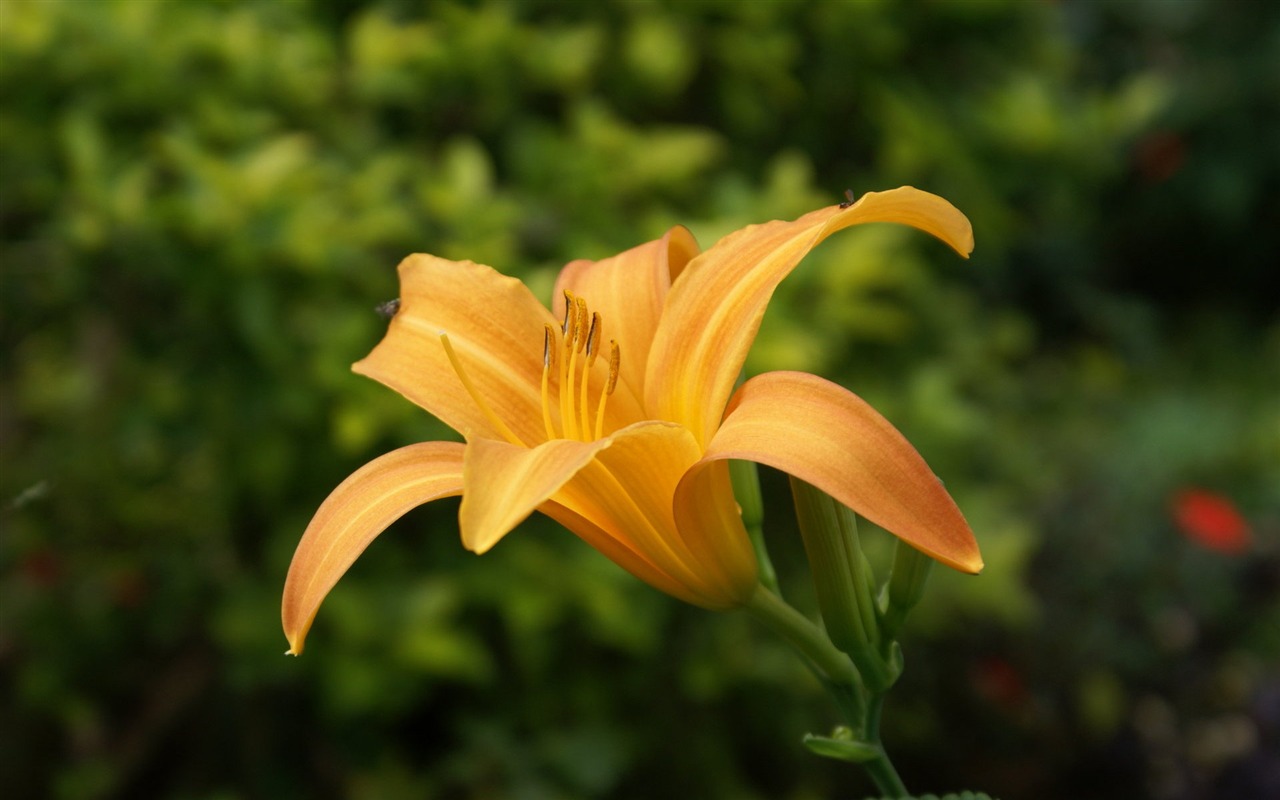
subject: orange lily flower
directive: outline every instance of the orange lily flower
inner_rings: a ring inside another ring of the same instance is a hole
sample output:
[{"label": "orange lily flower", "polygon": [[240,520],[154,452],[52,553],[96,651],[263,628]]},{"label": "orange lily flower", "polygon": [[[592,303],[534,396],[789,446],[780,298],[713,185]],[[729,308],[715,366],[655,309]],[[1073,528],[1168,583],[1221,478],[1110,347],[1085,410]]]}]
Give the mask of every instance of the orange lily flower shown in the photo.
[{"label": "orange lily flower", "polygon": [[458,431],[466,441],[413,444],[376,459],[349,476],[323,503],[301,539],[286,579],[281,615],[291,654],[298,654],[323,598],[374,538],[408,510],[440,497],[463,495],[458,518],[465,547],[483,554],[534,511],[548,515],[643,581],[683,601],[714,610],[744,605],[757,586],[757,563],[732,492],[727,459],[746,459],[777,468],[810,483],[933,558],[968,573],[983,567],[974,536],[957,507],[917,452],[892,425],[854,394],[817,376],[792,372],[764,373],[733,389],[774,288],[812,248],[835,231],[864,222],[893,222],[914,226],[942,240],[966,258],[973,247],[971,226],[965,216],[940,197],[908,187],[865,195],[856,203],[819,209],[795,220],[745,227],[702,253],[686,228],[674,227],[664,237],[602,261],[572,261],[559,275],[553,311],[543,306],[521,282],[481,265],[416,254],[400,263],[401,303],[384,340],[352,369],[394,389]]}]

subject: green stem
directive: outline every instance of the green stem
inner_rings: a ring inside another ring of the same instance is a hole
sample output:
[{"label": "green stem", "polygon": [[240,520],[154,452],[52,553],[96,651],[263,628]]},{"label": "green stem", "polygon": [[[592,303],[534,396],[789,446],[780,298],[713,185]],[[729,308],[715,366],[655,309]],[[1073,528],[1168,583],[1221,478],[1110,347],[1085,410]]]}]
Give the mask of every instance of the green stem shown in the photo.
[{"label": "green stem", "polygon": [[891,761],[880,740],[879,725],[885,694],[878,694],[871,698],[867,708],[866,733],[866,743],[872,746],[878,754],[875,758],[862,762],[862,764],[883,796],[893,798],[909,797],[909,793]]},{"label": "green stem", "polygon": [[823,679],[821,681],[836,703],[845,719],[854,731],[860,732],[866,716],[866,708],[863,687],[836,683]]},{"label": "green stem", "polygon": [[876,755],[869,759],[860,761],[880,792],[887,797],[907,797],[908,793],[880,740],[879,724],[885,693],[868,694],[850,658],[835,647],[817,626],[767,588],[760,584],[743,608],[798,649],[833,698],[858,739],[871,747]]},{"label": "green stem", "polygon": [[741,517],[748,534],[757,561],[759,582],[775,594],[781,596],[775,568],[772,563],[765,544],[763,530],[763,503],[758,474],[758,468],[755,462],[739,460],[729,460],[730,475],[735,497],[741,509]]},{"label": "green stem", "polygon": [[850,725],[860,731],[866,711],[863,688],[860,679],[849,658],[833,646],[823,633],[809,620],[765,586],[760,584],[744,608],[754,617],[794,646],[802,655],[805,664],[829,693]]},{"label": "green stem", "polygon": [[860,686],[861,681],[848,655],[838,650],[812,622],[763,585],[757,585],[756,589],[743,608],[798,649],[818,671],[826,681],[846,686]]}]

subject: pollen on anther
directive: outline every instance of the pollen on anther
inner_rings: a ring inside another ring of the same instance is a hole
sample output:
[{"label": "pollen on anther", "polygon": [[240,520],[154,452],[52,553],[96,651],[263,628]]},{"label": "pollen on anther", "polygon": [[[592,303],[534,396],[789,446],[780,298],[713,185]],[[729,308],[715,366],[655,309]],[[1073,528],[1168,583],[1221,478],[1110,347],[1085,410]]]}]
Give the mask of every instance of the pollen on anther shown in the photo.
[{"label": "pollen on anther", "polygon": [[620,349],[615,339],[610,341],[611,350],[610,355],[608,380],[605,389],[605,394],[612,394],[616,387],[620,371]]},{"label": "pollen on anther", "polygon": [[576,297],[576,318],[574,328],[574,332],[573,343],[575,348],[579,353],[583,350],[587,342],[587,338],[589,321],[587,305],[585,300],[580,297]]},{"label": "pollen on anther", "polygon": [[620,369],[620,349],[615,339],[610,341],[609,375],[606,385],[600,396],[600,400],[596,410],[594,429],[594,437],[598,439],[602,438],[605,413],[608,397],[615,391]]},{"label": "pollen on anther", "polygon": [[549,369],[552,365],[554,357],[553,352],[552,343],[554,339],[553,326],[549,323],[544,323],[544,348],[543,363],[544,369]]}]

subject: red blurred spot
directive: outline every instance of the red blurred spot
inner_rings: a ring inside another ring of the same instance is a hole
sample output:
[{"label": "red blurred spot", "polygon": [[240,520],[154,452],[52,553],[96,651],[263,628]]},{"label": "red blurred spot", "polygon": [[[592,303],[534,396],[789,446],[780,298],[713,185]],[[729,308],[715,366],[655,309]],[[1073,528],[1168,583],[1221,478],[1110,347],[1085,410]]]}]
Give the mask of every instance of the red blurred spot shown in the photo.
[{"label": "red blurred spot", "polygon": [[1140,175],[1149,185],[1162,183],[1177,173],[1185,163],[1187,152],[1186,144],[1182,137],[1174,132],[1161,130],[1152,132],[1138,141],[1134,151],[1134,161]]},{"label": "red blurred spot", "polygon": [[1007,711],[1014,711],[1026,704],[1030,696],[1021,674],[1010,662],[998,656],[988,656],[975,663],[970,670],[970,678],[977,694],[985,700],[1002,708]]},{"label": "red blurred spot", "polygon": [[19,561],[19,570],[21,574],[34,584],[42,588],[51,588],[59,582],[63,574],[63,564],[56,552],[50,549],[38,549],[27,554]]},{"label": "red blurred spot", "polygon": [[1172,497],[1172,511],[1175,522],[1184,535],[1193,542],[1207,549],[1226,554],[1240,554],[1249,548],[1252,540],[1251,531],[1247,522],[1228,498],[1205,490],[1192,488],[1179,491]]},{"label": "red blurred spot", "polygon": [[117,573],[111,576],[109,586],[111,598],[118,607],[133,609],[141,606],[148,592],[148,584],[141,572],[135,569],[128,569]]}]

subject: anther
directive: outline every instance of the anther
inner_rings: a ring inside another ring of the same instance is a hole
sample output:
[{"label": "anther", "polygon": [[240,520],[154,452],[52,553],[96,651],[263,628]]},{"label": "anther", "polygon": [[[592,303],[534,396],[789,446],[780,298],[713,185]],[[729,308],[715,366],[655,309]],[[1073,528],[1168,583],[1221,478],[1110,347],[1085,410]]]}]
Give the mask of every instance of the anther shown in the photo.
[{"label": "anther", "polygon": [[589,366],[593,365],[598,354],[599,345],[599,341],[602,335],[602,331],[601,318],[599,312],[593,312],[587,336],[586,345],[586,354],[588,358],[587,364]]},{"label": "anther", "polygon": [[603,423],[607,399],[615,390],[618,378],[620,365],[620,349],[615,340],[610,340],[611,350],[609,364],[609,374],[606,386],[601,395],[597,410],[594,428],[594,439],[600,439],[603,435]]},{"label": "anther", "polygon": [[564,291],[565,309],[565,313],[561,328],[562,335],[568,339],[570,321],[575,309],[575,304],[573,295],[567,290]]},{"label": "anther", "polygon": [[588,311],[585,299],[578,297],[576,299],[576,317],[574,329],[574,339],[573,343],[576,351],[581,352],[586,345],[589,322],[588,321]]},{"label": "anther", "polygon": [[609,374],[607,384],[605,390],[605,395],[610,395],[614,392],[619,377],[620,369],[620,349],[615,339],[610,341],[611,349],[609,367]]},{"label": "anther", "polygon": [[541,381],[541,401],[544,429],[548,440],[557,438],[551,416],[549,402],[549,378],[553,362],[554,353],[552,344],[555,338],[553,325],[549,323],[544,323],[544,346],[543,371]]}]

